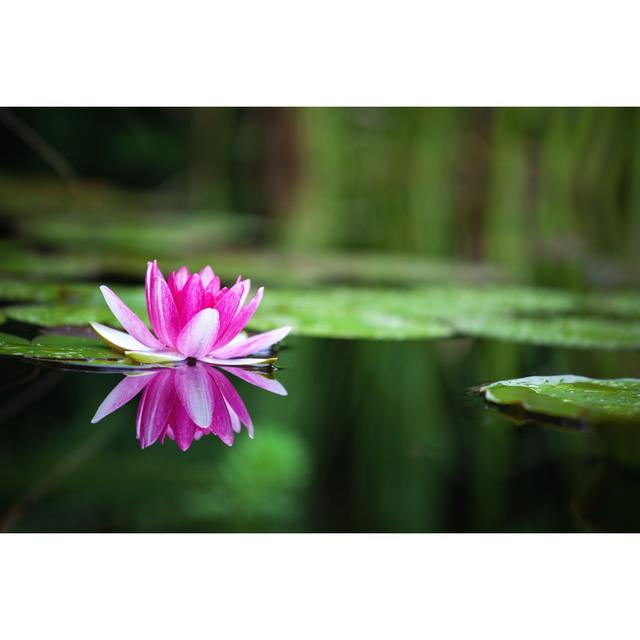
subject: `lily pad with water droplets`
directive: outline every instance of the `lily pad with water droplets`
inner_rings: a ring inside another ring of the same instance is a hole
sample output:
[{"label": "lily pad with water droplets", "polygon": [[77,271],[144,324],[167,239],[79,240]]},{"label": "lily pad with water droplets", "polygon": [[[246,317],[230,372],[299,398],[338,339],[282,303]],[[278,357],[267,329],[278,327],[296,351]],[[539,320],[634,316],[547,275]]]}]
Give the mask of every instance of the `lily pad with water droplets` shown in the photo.
[{"label": "lily pad with water droplets", "polygon": [[527,413],[536,416],[566,420],[593,425],[624,423],[640,423],[640,380],[627,378],[602,380],[572,375],[561,375],[544,377],[536,376],[495,382],[476,389],[488,402],[501,407],[519,407]]},{"label": "lily pad with water droplets", "polygon": [[109,349],[97,340],[82,337],[50,334],[36,337],[31,341],[5,333],[0,333],[0,356],[20,357],[49,364],[63,365],[72,368],[101,368],[131,370],[137,370],[150,367],[141,367],[127,358]]}]

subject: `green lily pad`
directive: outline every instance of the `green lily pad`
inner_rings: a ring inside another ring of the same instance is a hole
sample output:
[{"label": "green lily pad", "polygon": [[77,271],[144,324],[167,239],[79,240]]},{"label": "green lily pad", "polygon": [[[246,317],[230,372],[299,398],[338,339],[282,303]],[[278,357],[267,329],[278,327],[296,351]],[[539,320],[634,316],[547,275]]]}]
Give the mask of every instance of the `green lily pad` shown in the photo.
[{"label": "green lily pad", "polygon": [[[412,289],[367,289],[342,287],[300,290],[268,289],[259,310],[248,327],[255,332],[289,324],[299,336],[363,339],[418,339],[469,336],[551,346],[606,349],[640,348],[640,319],[631,314],[635,299],[628,294],[623,298],[608,297],[600,302],[600,315],[588,315],[590,307],[595,304],[592,298],[569,292],[521,287],[495,287],[475,288],[456,286]],[[3,294],[25,299],[32,294],[43,299],[61,300],[62,304],[15,305],[4,308],[5,315],[12,320],[43,326],[84,325],[94,321],[117,326],[96,285],[27,285],[23,288],[6,284],[0,287],[0,299]],[[143,320],[147,318],[144,292],[141,287],[115,287],[118,294]],[[607,308],[623,311],[606,318]]]},{"label": "green lily pad", "polygon": [[0,355],[9,355],[59,359],[105,359],[112,360],[119,359],[119,355],[96,340],[72,336],[50,335],[40,336],[31,341],[5,333],[0,333]]},{"label": "green lily pad", "polygon": [[583,317],[567,317],[525,318],[501,315],[461,315],[453,320],[459,332],[470,336],[503,340],[513,342],[574,348],[621,349],[627,348],[634,349],[640,348],[640,321],[625,321]]},{"label": "green lily pad", "polygon": [[412,290],[388,290],[342,289],[299,291],[269,290],[251,324],[253,330],[265,330],[288,324],[300,335],[335,337],[404,339],[446,337],[455,335],[481,337],[533,344],[581,348],[640,348],[640,320],[609,319],[565,315],[585,307],[587,301],[574,293],[509,287],[476,289],[461,287],[432,287]]},{"label": "green lily pad", "polygon": [[[71,282],[53,283],[27,281],[7,279],[1,279],[0,284],[0,301],[7,302],[57,302],[63,304],[99,304],[104,301],[98,285],[91,283],[75,283]],[[130,305],[145,305],[144,290],[140,287],[130,287],[121,285],[117,287],[119,296]]]},{"label": "green lily pad", "polygon": [[[454,330],[437,319],[404,313],[397,305],[367,304],[365,298],[356,295],[352,300],[349,295],[331,294],[308,294],[299,296],[294,303],[286,296],[280,296],[275,292],[264,313],[261,305],[260,318],[253,318],[250,328],[257,331],[266,330],[289,324],[298,335],[322,337],[386,339],[399,339],[447,337],[453,335]],[[6,316],[13,320],[41,326],[86,325],[92,321],[118,326],[109,309],[103,303],[94,305],[37,305],[13,306],[5,308]],[[132,308],[146,321],[146,309],[140,305],[131,304]]]},{"label": "green lily pad", "polygon": [[[30,294],[41,300],[61,301],[61,304],[11,305],[3,308],[5,316],[16,321],[47,327],[63,326],[67,325],[78,326],[88,325],[91,321],[114,324],[115,319],[105,303],[98,286],[85,284],[65,285],[37,285],[28,283],[22,288],[0,282],[0,300],[5,292],[12,300],[29,299]],[[139,287],[117,287],[120,298],[142,318],[146,320],[147,311],[144,290]]]},{"label": "green lily pad", "polygon": [[22,357],[27,359],[34,360],[47,364],[63,365],[74,368],[105,368],[121,370],[135,370],[153,367],[141,367],[124,356],[111,350],[99,341],[94,339],[73,336],[53,335],[54,334],[39,336],[31,341],[5,333],[0,333],[0,356]]},{"label": "green lily pad", "polygon": [[318,337],[385,339],[413,339],[450,337],[456,332],[450,324],[424,313],[424,307],[411,304],[413,293],[406,291],[392,291],[352,289],[340,289],[301,291],[285,291],[271,290],[267,291],[259,310],[251,321],[250,328],[259,331],[267,330],[286,325],[293,326],[293,332],[299,335]]},{"label": "green lily pad", "polygon": [[106,305],[101,306],[97,305],[26,305],[24,306],[11,306],[4,309],[6,316],[12,320],[47,327],[52,327],[68,325],[87,325],[91,321],[114,324],[116,322]]},{"label": "green lily pad", "polygon": [[640,379],[619,379],[601,380],[571,375],[541,377],[536,376],[497,382],[480,387],[476,390],[490,403],[504,407],[518,407],[531,414],[545,417],[576,421],[581,423],[598,424],[640,422]]}]

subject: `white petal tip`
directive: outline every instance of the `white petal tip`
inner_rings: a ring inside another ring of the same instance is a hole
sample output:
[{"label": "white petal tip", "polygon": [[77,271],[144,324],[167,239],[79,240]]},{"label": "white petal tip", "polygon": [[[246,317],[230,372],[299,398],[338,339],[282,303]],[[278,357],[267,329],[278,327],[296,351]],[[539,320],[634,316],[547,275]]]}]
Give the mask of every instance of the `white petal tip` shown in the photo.
[{"label": "white petal tip", "polygon": [[95,333],[105,342],[111,347],[116,350],[122,352],[129,350],[146,350],[145,346],[127,333],[96,322],[90,322],[89,324]]},{"label": "white petal tip", "polygon": [[220,366],[256,366],[272,364],[277,361],[277,357],[257,358],[239,358],[225,359],[209,357],[201,357],[197,360],[210,364]]},{"label": "white petal tip", "polygon": [[166,363],[179,362],[184,360],[186,356],[173,352],[168,352],[146,350],[148,351],[125,351],[125,355],[136,362],[144,364],[162,364]]}]

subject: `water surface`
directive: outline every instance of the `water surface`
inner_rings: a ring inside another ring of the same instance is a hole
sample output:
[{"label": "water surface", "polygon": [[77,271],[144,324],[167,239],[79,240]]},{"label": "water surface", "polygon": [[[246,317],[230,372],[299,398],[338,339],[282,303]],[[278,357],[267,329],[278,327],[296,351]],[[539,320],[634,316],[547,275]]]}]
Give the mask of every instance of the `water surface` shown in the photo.
[{"label": "water surface", "polygon": [[251,415],[256,435],[252,440],[244,428],[230,447],[214,436],[197,440],[184,452],[170,438],[142,449],[136,437],[136,398],[97,424],[90,424],[97,407],[123,375],[63,371],[6,359],[0,362],[1,387],[0,420],[4,444],[0,452],[0,517],[4,531],[154,532],[159,531],[480,532],[640,531],[636,507],[640,493],[640,455],[637,468],[635,452],[620,458],[629,434],[615,434],[616,447],[588,429],[554,428],[534,423],[516,424],[472,395],[469,387],[494,380],[527,375],[573,373],[597,377],[640,377],[640,363],[636,353],[554,349],[470,339],[406,342],[370,342],[289,338],[281,352],[277,377],[290,395],[277,396],[229,375]]}]

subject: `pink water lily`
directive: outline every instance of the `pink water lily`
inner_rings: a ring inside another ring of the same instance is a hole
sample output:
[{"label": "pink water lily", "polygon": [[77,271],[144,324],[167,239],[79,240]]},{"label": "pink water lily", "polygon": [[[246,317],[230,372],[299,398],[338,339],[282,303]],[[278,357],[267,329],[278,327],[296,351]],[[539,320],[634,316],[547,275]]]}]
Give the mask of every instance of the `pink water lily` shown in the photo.
[{"label": "pink water lily", "polygon": [[[242,423],[246,426],[249,436],[253,438],[253,422],[239,394],[223,373],[212,366],[196,362],[193,366],[182,366],[126,375],[113,389],[102,402],[91,422],[98,422],[121,407],[142,392],[136,418],[136,435],[143,449],[158,441],[164,442],[165,437],[175,441],[181,450],[187,450],[194,441],[208,435],[216,436],[230,447],[233,443],[235,434],[240,432]],[[287,395],[285,388],[277,381],[252,371],[236,367],[224,367],[225,371],[251,384],[281,396]]]},{"label": "pink water lily", "polygon": [[192,275],[185,266],[172,273],[166,282],[155,260],[148,263],[145,285],[147,309],[153,334],[146,325],[109,287],[101,286],[101,291],[108,306],[125,331],[120,331],[96,322],[90,323],[95,332],[113,348],[124,353],[134,361],[146,364],[155,364],[179,362],[190,358],[216,365],[257,365],[273,362],[273,358],[252,358],[246,357],[267,349],[284,338],[292,328],[284,327],[249,337],[243,330],[257,309],[263,296],[264,288],[260,287],[253,298],[247,303],[251,285],[250,280],[238,278],[232,288],[221,287],[220,280],[209,266]]}]

